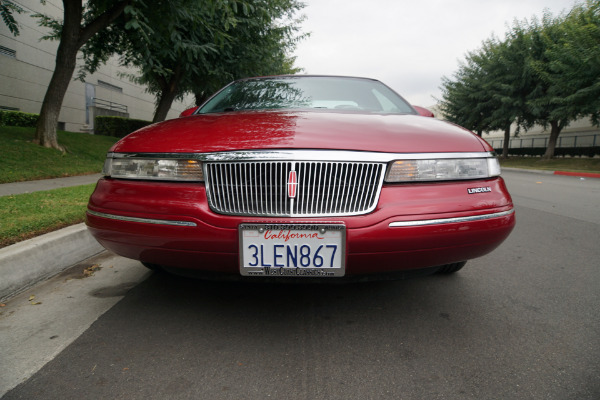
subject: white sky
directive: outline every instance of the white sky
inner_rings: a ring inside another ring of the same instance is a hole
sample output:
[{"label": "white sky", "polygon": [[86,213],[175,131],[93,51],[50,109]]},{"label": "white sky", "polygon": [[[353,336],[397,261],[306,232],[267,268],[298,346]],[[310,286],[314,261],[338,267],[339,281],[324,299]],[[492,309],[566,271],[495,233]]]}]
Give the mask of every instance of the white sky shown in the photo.
[{"label": "white sky", "polygon": [[305,0],[306,6],[303,11],[307,18],[302,26],[303,32],[311,32],[311,36],[300,43],[295,53],[297,58],[295,66],[304,68],[304,73],[313,74],[345,75],[371,77],[381,80],[415,105],[430,106],[436,103],[434,97],[440,98],[441,76],[452,76],[466,53],[480,47],[482,41],[494,35],[503,39],[507,29],[515,19],[521,20],[535,16],[541,18],[545,9],[556,15],[571,9],[576,2],[572,0],[427,0],[421,2],[412,0]]}]

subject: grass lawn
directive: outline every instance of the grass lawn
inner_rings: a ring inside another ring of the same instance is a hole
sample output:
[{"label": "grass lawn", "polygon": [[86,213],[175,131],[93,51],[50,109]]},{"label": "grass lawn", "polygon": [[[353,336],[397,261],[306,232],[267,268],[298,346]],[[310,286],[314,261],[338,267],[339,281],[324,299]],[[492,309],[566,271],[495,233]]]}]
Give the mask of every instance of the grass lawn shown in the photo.
[{"label": "grass lawn", "polygon": [[38,192],[0,197],[0,247],[2,247],[77,223],[83,222],[85,218],[85,212],[89,197],[94,190],[95,184],[71,187]]},{"label": "grass lawn", "polygon": [[35,128],[28,128],[0,126],[0,154],[2,154],[2,161],[0,165],[0,183],[4,183],[96,173],[101,171],[107,151],[118,139],[114,137],[90,135],[86,133],[58,131],[58,142],[66,148],[66,153],[42,147],[33,143]]},{"label": "grass lawn", "polygon": [[500,160],[502,167],[515,168],[535,169],[542,170],[580,172],[585,172],[600,173],[600,158],[557,158],[549,160],[543,160],[538,157],[510,157],[505,160]]}]

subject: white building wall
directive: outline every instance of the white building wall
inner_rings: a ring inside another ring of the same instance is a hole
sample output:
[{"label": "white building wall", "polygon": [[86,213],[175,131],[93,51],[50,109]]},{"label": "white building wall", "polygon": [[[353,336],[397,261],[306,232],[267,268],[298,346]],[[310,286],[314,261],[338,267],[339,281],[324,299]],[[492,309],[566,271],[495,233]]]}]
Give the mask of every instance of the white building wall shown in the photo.
[{"label": "white building wall", "polygon": [[[55,57],[58,46],[58,41],[40,40],[49,31],[37,25],[37,20],[30,16],[35,13],[43,13],[62,20],[62,2],[58,0],[47,0],[45,6],[36,0],[14,1],[27,12],[13,15],[20,25],[20,36],[14,37],[4,23],[0,21],[0,47],[16,52],[14,56],[4,54],[0,50],[0,108],[12,108],[31,113],[39,113],[45,93],[55,67]],[[133,83],[126,78],[120,77],[119,72],[136,73],[118,66],[118,61],[115,57],[93,74],[87,76],[84,82],[73,80],[68,87],[59,117],[59,122],[64,123],[67,131],[79,131],[85,129],[86,113],[85,82],[95,86],[95,97],[127,106],[130,119],[152,120],[154,114],[155,102],[154,96],[145,92],[145,87]],[[167,118],[176,118],[180,112],[194,105],[193,96],[188,96],[183,102],[175,101]],[[98,83],[100,80],[116,87],[111,89]],[[78,75],[76,70],[74,78]]]}]

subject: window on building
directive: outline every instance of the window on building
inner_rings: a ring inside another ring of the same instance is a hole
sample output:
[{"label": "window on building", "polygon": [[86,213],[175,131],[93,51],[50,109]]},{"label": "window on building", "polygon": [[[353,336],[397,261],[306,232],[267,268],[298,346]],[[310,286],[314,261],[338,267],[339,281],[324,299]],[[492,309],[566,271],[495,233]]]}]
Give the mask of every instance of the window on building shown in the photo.
[{"label": "window on building", "polygon": [[16,58],[16,50],[11,49],[3,46],[0,46],[0,54],[3,55],[13,58]]},{"label": "window on building", "polygon": [[107,89],[113,90],[118,92],[121,93],[123,92],[123,88],[109,83],[104,81],[98,80],[98,86],[103,87]]}]

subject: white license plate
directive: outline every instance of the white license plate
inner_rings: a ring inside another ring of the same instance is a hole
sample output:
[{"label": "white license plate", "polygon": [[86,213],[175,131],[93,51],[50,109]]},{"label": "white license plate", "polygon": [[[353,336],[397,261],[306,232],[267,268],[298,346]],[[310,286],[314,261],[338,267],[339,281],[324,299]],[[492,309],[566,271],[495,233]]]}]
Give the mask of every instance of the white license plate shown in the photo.
[{"label": "white license plate", "polygon": [[242,276],[271,276],[310,277],[330,277],[345,276],[345,225],[341,224],[241,224],[239,228],[240,234],[240,271]]}]

